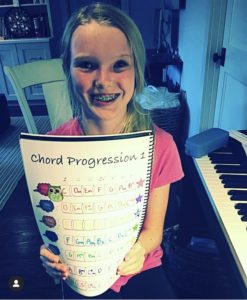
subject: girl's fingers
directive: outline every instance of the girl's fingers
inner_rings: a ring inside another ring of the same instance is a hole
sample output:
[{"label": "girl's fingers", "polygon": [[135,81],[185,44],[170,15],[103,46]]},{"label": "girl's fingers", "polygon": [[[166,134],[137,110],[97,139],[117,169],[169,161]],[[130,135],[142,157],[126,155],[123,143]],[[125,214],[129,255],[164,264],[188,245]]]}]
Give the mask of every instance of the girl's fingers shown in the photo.
[{"label": "girl's fingers", "polygon": [[53,268],[51,269],[56,269],[58,271],[62,272],[66,274],[68,273],[68,270],[67,266],[61,263],[55,263],[51,262],[45,258],[41,256],[40,258],[42,262],[44,267]]},{"label": "girl's fingers", "polygon": [[143,266],[144,261],[145,260],[141,258],[139,259],[130,259],[129,261],[125,262],[124,262],[119,266],[118,270],[118,274],[121,275],[127,275],[134,274],[140,272]]},{"label": "girl's fingers", "polygon": [[60,281],[61,277],[64,279],[66,279],[67,278],[69,274],[67,266],[62,263],[59,257],[59,256],[56,255],[49,250],[46,245],[42,245],[40,249],[40,258],[44,267],[49,275],[53,277],[56,284],[59,283],[58,280]]},{"label": "girl's fingers", "polygon": [[49,260],[53,262],[57,262],[56,263],[60,262],[60,260],[59,256],[56,255],[50,251],[46,245],[42,245],[40,249],[40,255],[47,258]]},{"label": "girl's fingers", "polygon": [[124,260],[121,264],[118,269],[118,274],[121,275],[129,275],[137,273],[141,271],[145,258],[145,250],[140,243],[137,242],[131,249],[127,255],[126,255]]}]

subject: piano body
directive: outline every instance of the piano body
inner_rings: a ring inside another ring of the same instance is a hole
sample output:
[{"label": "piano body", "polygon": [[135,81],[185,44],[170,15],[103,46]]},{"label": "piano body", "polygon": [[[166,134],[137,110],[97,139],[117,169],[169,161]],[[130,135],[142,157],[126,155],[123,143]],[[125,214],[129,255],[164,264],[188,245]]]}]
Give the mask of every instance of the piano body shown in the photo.
[{"label": "piano body", "polygon": [[[224,264],[229,271],[229,276],[234,287],[235,292],[234,297],[247,299],[247,155],[243,148],[242,143],[234,138],[230,137],[226,146],[200,158],[186,157],[185,170],[191,179],[191,183],[195,190],[197,201],[200,201],[201,208],[210,230],[221,254]],[[246,136],[246,145],[247,143],[247,131],[242,131]]]}]

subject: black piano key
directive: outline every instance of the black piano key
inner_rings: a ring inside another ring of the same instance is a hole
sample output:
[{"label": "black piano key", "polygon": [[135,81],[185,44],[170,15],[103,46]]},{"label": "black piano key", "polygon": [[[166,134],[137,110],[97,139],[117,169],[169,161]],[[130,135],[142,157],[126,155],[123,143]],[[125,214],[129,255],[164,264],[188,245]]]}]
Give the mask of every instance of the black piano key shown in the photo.
[{"label": "black piano key", "polygon": [[227,188],[247,188],[247,182],[236,182],[232,181],[234,182],[222,182],[224,187]]},{"label": "black piano key", "polygon": [[247,182],[247,176],[245,179],[244,176],[236,176],[230,175],[232,176],[228,178],[224,178],[222,179],[220,175],[219,179],[220,178],[222,183],[239,183],[243,185],[245,185]]},{"label": "black piano key", "polygon": [[240,209],[239,211],[238,209],[238,214],[243,216],[247,216],[247,210],[245,209]]},{"label": "black piano key", "polygon": [[226,174],[230,173],[241,174],[247,174],[247,165],[218,165],[214,166],[214,168],[216,171],[216,173]]},{"label": "black piano key", "polygon": [[241,142],[238,141],[232,138],[230,138],[228,144],[229,147],[233,153],[235,155],[243,159],[244,161],[246,158],[246,154]]},{"label": "black piano key", "polygon": [[247,130],[239,130],[239,131],[247,136]]},{"label": "black piano key", "polygon": [[230,194],[230,199],[232,200],[247,201],[247,189],[246,191],[244,190],[229,190],[228,193],[229,196]]},{"label": "black piano key", "polygon": [[230,195],[238,195],[247,196],[247,190],[229,190],[228,193]]},{"label": "black piano key", "polygon": [[217,173],[242,173],[247,174],[247,157],[245,152],[241,143],[237,141],[232,138],[229,138],[229,141],[225,151],[226,152],[222,151],[221,152],[217,150],[209,154],[208,154],[210,161],[211,159],[212,164],[215,164],[215,168]]},{"label": "black piano key", "polygon": [[[247,215],[241,217],[241,221],[245,221],[246,223],[247,219]],[[246,229],[247,229],[247,228],[246,227]]]},{"label": "black piano key", "polygon": [[236,203],[234,207],[237,209],[247,209],[247,203],[237,203],[237,205]]},{"label": "black piano key", "polygon": [[243,161],[242,160],[240,157],[228,154],[224,155],[225,154],[212,154],[210,157],[210,161],[214,164],[239,164]]},{"label": "black piano key", "polygon": [[230,198],[230,200],[235,201],[247,201],[247,197],[244,198],[243,196],[239,195],[231,195]]},{"label": "black piano key", "polygon": [[247,182],[247,175],[233,175],[223,174],[218,177],[224,182],[229,182],[227,181],[233,182],[231,181],[240,182]]}]

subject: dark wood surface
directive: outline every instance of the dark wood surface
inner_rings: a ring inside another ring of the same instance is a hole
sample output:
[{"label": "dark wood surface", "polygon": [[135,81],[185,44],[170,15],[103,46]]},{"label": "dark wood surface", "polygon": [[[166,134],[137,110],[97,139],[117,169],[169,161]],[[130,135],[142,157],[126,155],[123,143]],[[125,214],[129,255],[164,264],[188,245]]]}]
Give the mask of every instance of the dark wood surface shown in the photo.
[{"label": "dark wood surface", "polygon": [[[55,285],[49,276],[45,272],[41,264],[39,256],[39,249],[42,242],[34,217],[28,192],[26,183],[24,178],[22,178],[14,192],[0,213],[0,271],[0,299],[45,299],[60,298],[60,291],[59,287]],[[8,282],[12,276],[21,276],[24,281],[24,285],[22,291],[11,291]]]}]

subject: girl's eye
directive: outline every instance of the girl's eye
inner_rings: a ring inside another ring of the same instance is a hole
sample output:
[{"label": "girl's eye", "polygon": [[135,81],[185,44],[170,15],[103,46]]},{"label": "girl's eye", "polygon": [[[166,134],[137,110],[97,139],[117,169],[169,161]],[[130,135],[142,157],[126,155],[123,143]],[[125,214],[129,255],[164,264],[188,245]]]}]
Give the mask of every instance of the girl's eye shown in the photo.
[{"label": "girl's eye", "polygon": [[97,66],[95,63],[88,61],[82,61],[77,64],[75,64],[75,67],[78,68],[82,69],[84,71],[89,71],[89,72],[94,70],[98,67]]},{"label": "girl's eye", "polygon": [[127,61],[123,60],[121,60],[117,61],[114,65],[114,70],[116,71],[120,71],[125,68],[129,66],[129,63]]}]

